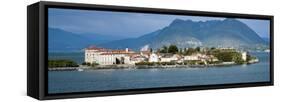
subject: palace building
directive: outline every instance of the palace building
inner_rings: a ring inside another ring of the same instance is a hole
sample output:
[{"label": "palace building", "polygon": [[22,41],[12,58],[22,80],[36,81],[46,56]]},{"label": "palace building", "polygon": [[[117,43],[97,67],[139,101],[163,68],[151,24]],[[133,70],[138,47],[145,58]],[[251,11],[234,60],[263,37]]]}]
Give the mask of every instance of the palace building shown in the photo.
[{"label": "palace building", "polygon": [[96,63],[100,65],[106,65],[123,64],[131,64],[130,60],[130,56],[135,53],[127,48],[124,50],[114,50],[102,48],[94,47],[96,46],[92,46],[85,49],[85,62],[88,63]]}]

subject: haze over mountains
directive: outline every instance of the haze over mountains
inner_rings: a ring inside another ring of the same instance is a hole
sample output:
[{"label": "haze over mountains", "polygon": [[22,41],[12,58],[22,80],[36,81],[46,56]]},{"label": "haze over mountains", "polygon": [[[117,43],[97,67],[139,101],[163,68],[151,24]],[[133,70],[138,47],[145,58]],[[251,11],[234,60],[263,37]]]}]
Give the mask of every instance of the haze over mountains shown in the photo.
[{"label": "haze over mountains", "polygon": [[49,28],[49,46],[49,50],[55,51],[76,50],[80,50],[90,45],[95,45],[101,47],[109,48],[114,49],[120,49],[129,48],[133,49],[138,50],[143,46],[148,45],[155,49],[162,47],[163,45],[167,45],[174,44],[181,48],[194,47],[200,46],[207,47],[224,47],[245,48],[249,48],[262,47],[267,46],[268,42],[261,38],[258,34],[245,24],[235,19],[231,19],[230,18],[223,20],[213,20],[202,22],[203,21],[194,22],[196,21],[176,19],[169,24],[168,26],[150,33],[141,36],[136,38],[132,38],[122,39],[117,37],[101,35],[97,34],[76,34],[69,32],[64,31],[59,29]]}]

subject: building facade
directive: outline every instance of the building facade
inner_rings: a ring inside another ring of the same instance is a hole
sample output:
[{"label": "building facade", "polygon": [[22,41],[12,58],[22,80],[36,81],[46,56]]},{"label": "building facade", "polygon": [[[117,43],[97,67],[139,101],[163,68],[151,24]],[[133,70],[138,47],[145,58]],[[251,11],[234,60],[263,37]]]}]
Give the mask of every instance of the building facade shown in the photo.
[{"label": "building facade", "polygon": [[127,48],[124,50],[115,50],[100,48],[92,46],[93,47],[86,48],[85,51],[85,62],[87,63],[91,63],[91,64],[95,63],[101,65],[106,65],[123,64],[131,64],[130,61],[130,54],[131,54],[135,53]]}]

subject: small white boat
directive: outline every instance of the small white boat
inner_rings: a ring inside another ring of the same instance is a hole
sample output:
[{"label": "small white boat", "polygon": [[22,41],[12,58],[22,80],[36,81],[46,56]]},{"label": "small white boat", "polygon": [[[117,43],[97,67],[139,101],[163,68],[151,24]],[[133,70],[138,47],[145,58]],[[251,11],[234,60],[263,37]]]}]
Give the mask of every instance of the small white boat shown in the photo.
[{"label": "small white boat", "polygon": [[80,68],[77,70],[80,71],[80,72],[85,70],[82,69]]}]

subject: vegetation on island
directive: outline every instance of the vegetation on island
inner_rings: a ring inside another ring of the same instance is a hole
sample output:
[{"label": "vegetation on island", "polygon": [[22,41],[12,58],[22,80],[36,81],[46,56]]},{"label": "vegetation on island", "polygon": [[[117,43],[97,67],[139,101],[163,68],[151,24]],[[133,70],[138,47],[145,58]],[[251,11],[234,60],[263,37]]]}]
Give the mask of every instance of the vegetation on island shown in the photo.
[{"label": "vegetation on island", "polygon": [[135,63],[135,65],[146,65],[150,66],[161,65],[175,65],[178,63],[174,62],[148,62],[142,61],[144,62]]},{"label": "vegetation on island", "polygon": [[87,66],[89,66],[94,67],[100,65],[97,63],[91,63],[83,62],[82,65]]},{"label": "vegetation on island", "polygon": [[171,46],[166,47],[168,46],[163,46],[160,50],[159,48],[157,52],[162,53],[170,53],[175,54],[179,52],[179,50],[177,46],[175,45],[169,45]]},{"label": "vegetation on island", "polygon": [[48,67],[50,68],[65,67],[79,67],[79,65],[75,62],[71,60],[48,60]]}]

